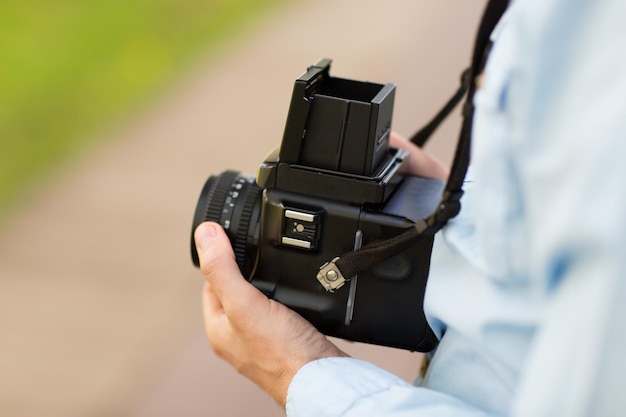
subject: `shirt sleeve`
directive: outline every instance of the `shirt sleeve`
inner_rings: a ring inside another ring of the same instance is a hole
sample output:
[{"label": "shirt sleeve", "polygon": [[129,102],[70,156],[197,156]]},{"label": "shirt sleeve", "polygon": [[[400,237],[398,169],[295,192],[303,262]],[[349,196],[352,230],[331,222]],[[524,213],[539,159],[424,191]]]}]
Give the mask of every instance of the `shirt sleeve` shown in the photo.
[{"label": "shirt sleeve", "polygon": [[433,417],[437,416],[446,417],[482,417],[490,415],[451,396],[425,388],[414,386],[390,373],[367,362],[351,358],[328,358],[311,362],[301,368],[294,378],[289,388],[286,409],[288,417],[357,417],[366,416],[405,417],[414,416]]}]

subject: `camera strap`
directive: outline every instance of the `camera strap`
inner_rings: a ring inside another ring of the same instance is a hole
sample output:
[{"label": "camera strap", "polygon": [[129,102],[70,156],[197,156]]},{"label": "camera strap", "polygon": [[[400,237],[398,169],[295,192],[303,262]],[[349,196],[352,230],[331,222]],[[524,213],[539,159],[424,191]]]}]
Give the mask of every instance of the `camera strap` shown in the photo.
[{"label": "camera strap", "polygon": [[474,108],[473,99],[477,86],[476,79],[483,71],[491,46],[490,35],[508,6],[509,0],[489,0],[481,20],[475,40],[470,68],[463,71],[459,88],[432,120],[411,137],[411,141],[420,147],[424,145],[443,120],[447,117],[460,101],[465,97],[462,113],[463,119],[450,175],[442,197],[436,210],[428,217],[417,222],[410,229],[392,238],[371,243],[334,259],[321,267],[319,274],[341,282],[357,274],[364,271],[385,260],[408,249],[426,236],[432,236],[442,228],[448,221],[459,213],[461,206],[460,201],[463,194],[463,184],[470,160],[470,148]]}]

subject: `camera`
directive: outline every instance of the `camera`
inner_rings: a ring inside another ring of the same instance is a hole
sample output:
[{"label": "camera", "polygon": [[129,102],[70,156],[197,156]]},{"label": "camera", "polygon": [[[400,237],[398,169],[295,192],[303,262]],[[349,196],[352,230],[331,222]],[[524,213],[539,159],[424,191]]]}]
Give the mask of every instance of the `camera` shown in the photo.
[{"label": "camera", "polygon": [[378,84],[334,77],[329,74],[331,60],[324,59],[311,66],[295,81],[282,142],[260,165],[255,179],[233,170],[210,176],[201,192],[193,220],[191,245],[192,261],[197,267],[199,263],[192,233],[201,222],[212,221],[221,224],[229,237],[241,272],[252,284],[266,295],[297,312],[324,334],[350,340],[423,352],[432,350],[438,342],[424,317],[423,302],[430,261],[433,237],[427,237],[405,250],[353,277],[342,277],[324,267],[330,260],[368,244],[398,236],[436,208],[445,185],[443,181],[402,175],[400,168],[407,158],[409,152],[389,147],[393,107],[396,88],[393,84]]}]

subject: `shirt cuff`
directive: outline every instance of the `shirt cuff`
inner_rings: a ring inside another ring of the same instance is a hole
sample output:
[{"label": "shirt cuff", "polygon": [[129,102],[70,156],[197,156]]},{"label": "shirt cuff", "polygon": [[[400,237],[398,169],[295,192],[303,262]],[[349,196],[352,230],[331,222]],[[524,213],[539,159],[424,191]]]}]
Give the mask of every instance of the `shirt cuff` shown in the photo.
[{"label": "shirt cuff", "polygon": [[394,386],[401,386],[412,387],[412,385],[398,377],[368,362],[352,358],[340,357],[332,357],[309,362],[298,371],[290,384],[287,397],[286,410],[288,417],[297,417],[342,416],[361,398],[368,397],[389,389]]}]

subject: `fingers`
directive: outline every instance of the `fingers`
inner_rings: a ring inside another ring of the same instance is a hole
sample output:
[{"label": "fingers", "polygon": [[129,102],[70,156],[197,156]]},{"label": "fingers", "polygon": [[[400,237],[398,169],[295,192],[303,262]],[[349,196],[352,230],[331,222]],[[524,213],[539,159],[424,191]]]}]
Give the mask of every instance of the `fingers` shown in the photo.
[{"label": "fingers", "polygon": [[207,222],[198,226],[194,234],[202,272],[210,286],[210,290],[215,296],[216,300],[223,309],[228,313],[250,304],[255,304],[261,300],[268,301],[265,297],[242,277],[229,240],[222,228],[216,223]]},{"label": "fingers", "polygon": [[415,176],[447,180],[449,173],[449,169],[434,157],[424,150],[418,147],[407,139],[395,132],[391,132],[390,139],[390,146],[392,147],[411,151],[401,171],[407,174]]}]

